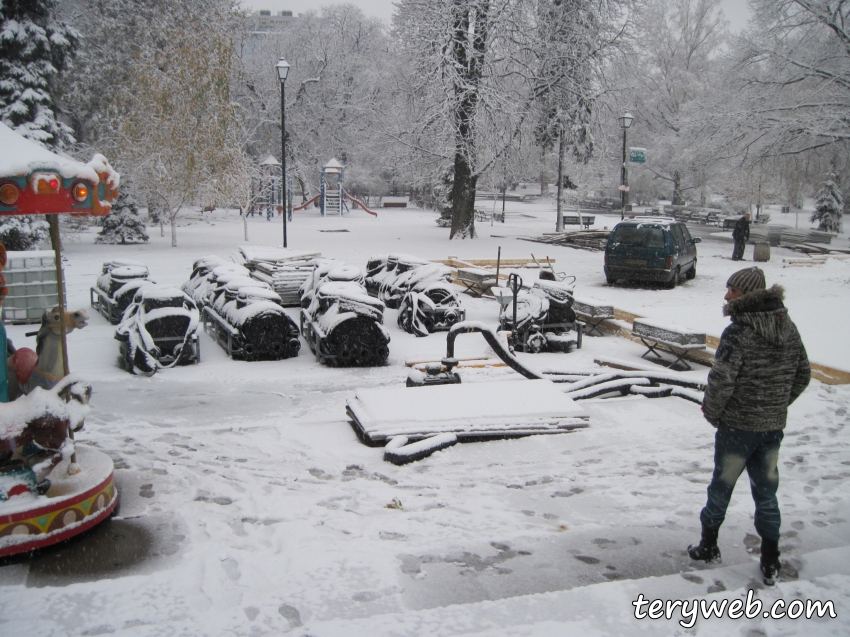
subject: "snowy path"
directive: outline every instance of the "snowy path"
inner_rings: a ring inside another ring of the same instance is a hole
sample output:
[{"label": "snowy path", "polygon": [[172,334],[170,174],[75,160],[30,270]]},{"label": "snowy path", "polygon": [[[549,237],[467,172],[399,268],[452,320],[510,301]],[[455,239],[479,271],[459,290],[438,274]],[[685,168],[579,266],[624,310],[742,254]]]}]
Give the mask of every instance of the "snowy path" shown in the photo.
[{"label": "snowy path", "polygon": [[[164,371],[151,378],[132,377],[118,369],[113,329],[99,316],[69,338],[71,367],[94,383],[93,412],[79,441],[97,446],[114,458],[121,499],[120,515],[82,541],[28,561],[19,558],[0,566],[0,634],[241,635],[363,636],[370,635],[600,635],[685,633],[675,622],[634,621],[630,602],[641,592],[648,597],[736,596],[757,579],[751,497],[742,478],[721,534],[724,566],[700,569],[683,552],[699,535],[698,517],[712,467],[713,429],[702,419],[698,406],[678,398],[585,401],[592,427],[569,434],[458,445],[412,465],[398,467],[382,461],[381,450],[360,445],[345,416],[345,401],[360,387],[399,387],[406,377],[405,358],[438,358],[446,352],[443,334],[417,339],[395,328],[395,311],[387,311],[386,323],[392,335],[390,364],[380,369],[342,370],[320,367],[305,345],[295,360],[255,363],[233,362],[203,334],[201,365]],[[782,550],[790,581],[762,595],[836,600],[840,620],[697,622],[696,634],[843,634],[850,593],[847,548],[850,544],[850,386],[828,387],[815,381],[791,411],[781,458]],[[371,220],[297,218],[290,239],[361,266],[369,255],[391,249],[433,258],[452,251],[468,258],[490,255],[495,239],[453,244],[429,235],[432,215],[410,214]],[[176,251],[157,237],[146,247],[92,246],[90,237],[69,246],[68,284],[71,307],[87,305],[87,289],[106,257],[119,255],[149,263],[156,281],[181,284],[194,258],[214,252],[226,257],[239,242],[240,225],[220,220],[180,228]],[[696,281],[671,291],[602,288],[600,254],[559,249],[558,268],[580,273],[579,284],[597,288],[589,296],[641,301],[641,309],[677,307],[675,321],[698,327],[710,310],[715,323],[729,264],[708,258]],[[529,365],[587,370],[598,355],[638,360],[644,348],[619,338],[587,338],[577,354],[525,356]],[[520,377],[505,368],[461,371],[465,383]],[[495,321],[495,302],[464,298],[472,320]],[[461,357],[488,353],[483,339],[471,334],[456,341]],[[551,247],[514,242],[511,251],[555,255]],[[351,233],[312,234],[324,224],[350,227]],[[12,326],[9,334],[22,346],[28,326]],[[798,304],[789,284],[789,305],[796,320]],[[543,230],[530,221],[524,235]],[[846,295],[834,301],[847,311]]]}]

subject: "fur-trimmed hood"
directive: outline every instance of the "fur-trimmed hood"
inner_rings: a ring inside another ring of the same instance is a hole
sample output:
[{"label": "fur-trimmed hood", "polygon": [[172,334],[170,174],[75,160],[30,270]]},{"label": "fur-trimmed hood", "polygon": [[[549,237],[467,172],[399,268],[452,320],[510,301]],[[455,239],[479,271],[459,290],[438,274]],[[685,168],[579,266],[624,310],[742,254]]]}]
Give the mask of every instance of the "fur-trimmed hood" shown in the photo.
[{"label": "fur-trimmed hood", "polygon": [[731,317],[733,322],[750,326],[755,331],[773,345],[780,345],[785,342],[792,330],[792,325],[783,302],[784,298],[784,288],[778,285],[774,285],[767,289],[750,292],[736,299],[729,301],[723,308],[724,315]]}]

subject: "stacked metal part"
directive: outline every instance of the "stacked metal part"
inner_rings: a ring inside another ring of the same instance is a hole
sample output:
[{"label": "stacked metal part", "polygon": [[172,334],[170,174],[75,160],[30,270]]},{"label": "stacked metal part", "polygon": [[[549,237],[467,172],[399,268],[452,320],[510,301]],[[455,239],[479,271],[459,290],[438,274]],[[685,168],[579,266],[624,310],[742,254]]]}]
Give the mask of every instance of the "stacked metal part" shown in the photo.
[{"label": "stacked metal part", "polygon": [[300,302],[300,288],[310,276],[317,265],[321,253],[310,251],[299,251],[282,248],[269,248],[249,246],[242,246],[230,257],[235,263],[243,265],[248,269],[251,276],[266,284],[278,294],[283,305],[289,307],[297,307]]},{"label": "stacked metal part", "polygon": [[217,257],[205,257],[195,262],[191,279],[183,285],[183,291],[190,295],[201,308],[205,331],[233,358],[250,361],[261,360],[278,360],[296,356],[300,348],[297,325],[283,310],[280,297],[267,284],[250,277],[246,267],[225,262]]},{"label": "stacked metal part", "polygon": [[201,362],[197,330],[199,323],[199,313],[196,303],[182,291],[173,287],[151,284],[139,288],[124,313],[123,318],[115,333],[115,338],[119,340],[122,361],[128,371],[145,375],[153,375],[158,369]]},{"label": "stacked metal part", "polygon": [[125,309],[132,303],[136,293],[141,287],[152,284],[147,266],[136,261],[117,259],[103,264],[101,276],[97,280],[96,287],[91,288],[90,293],[91,306],[96,309],[112,324],[117,324],[121,321]]},{"label": "stacked metal part", "polygon": [[451,268],[407,255],[375,255],[367,263],[366,287],[370,294],[379,298],[389,307],[399,310],[397,322],[401,329],[419,336],[426,336],[434,331],[447,330],[456,323],[465,320],[465,311],[461,306],[459,298],[451,281]]},{"label": "stacked metal part", "polygon": [[[567,352],[574,347],[580,349],[582,337],[581,324],[576,322],[576,315],[572,307],[573,301],[573,286],[562,282],[541,279],[536,281],[530,290],[526,292],[517,291],[513,302],[502,307],[499,319],[499,329],[512,332],[510,341],[515,350],[535,353],[544,351],[557,352]],[[569,334],[570,330],[574,330],[574,334]]]},{"label": "stacked metal part", "polygon": [[313,276],[302,288],[301,332],[319,361],[323,364],[342,367],[383,365],[388,358],[390,337],[383,325],[384,304],[368,295],[366,288],[362,285],[363,275],[359,268],[333,262],[326,262],[319,265]]}]

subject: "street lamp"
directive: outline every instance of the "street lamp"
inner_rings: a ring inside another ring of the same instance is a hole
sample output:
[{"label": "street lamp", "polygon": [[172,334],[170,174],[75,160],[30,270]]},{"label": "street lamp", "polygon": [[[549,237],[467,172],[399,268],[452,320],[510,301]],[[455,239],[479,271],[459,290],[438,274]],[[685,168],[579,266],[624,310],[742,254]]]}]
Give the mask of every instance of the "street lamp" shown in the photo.
[{"label": "street lamp", "polygon": [[626,158],[627,130],[631,125],[634,118],[631,113],[627,112],[619,118],[619,123],[623,131],[623,143],[622,158],[621,183],[620,187],[621,195],[621,220],[623,220],[625,215],[625,211],[628,199],[628,179]]},{"label": "street lamp", "polygon": [[287,203],[286,180],[286,138],[285,115],[285,83],[290,67],[286,60],[282,57],[275,67],[279,77],[281,89],[281,143],[282,151],[281,156],[282,180],[281,185],[283,224],[283,247],[287,248]]}]

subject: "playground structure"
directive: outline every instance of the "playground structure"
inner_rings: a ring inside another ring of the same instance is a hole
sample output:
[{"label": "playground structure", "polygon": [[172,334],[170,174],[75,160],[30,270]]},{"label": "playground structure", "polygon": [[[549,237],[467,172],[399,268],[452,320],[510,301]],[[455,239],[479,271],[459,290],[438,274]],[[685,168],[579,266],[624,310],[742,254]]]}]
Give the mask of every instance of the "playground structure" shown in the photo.
[{"label": "playground structure", "polygon": [[322,171],[320,193],[308,201],[292,209],[296,211],[303,210],[318,200],[322,216],[334,215],[341,216],[345,212],[350,212],[345,201],[346,199],[355,204],[371,215],[377,216],[377,213],[369,209],[364,203],[348,194],[343,188],[344,174],[344,167],[336,158],[332,158],[328,163],[324,165]]},{"label": "playground structure", "polygon": [[[269,220],[273,218],[275,211],[281,213],[284,209],[281,181],[281,164],[274,156],[270,155],[260,163],[260,175],[252,180],[252,205],[247,214],[252,215],[256,212],[262,215],[264,211]],[[286,193],[286,207],[291,217],[292,205],[292,191],[291,176],[287,174]]]}]

